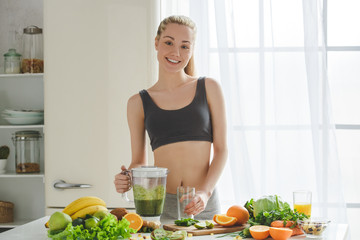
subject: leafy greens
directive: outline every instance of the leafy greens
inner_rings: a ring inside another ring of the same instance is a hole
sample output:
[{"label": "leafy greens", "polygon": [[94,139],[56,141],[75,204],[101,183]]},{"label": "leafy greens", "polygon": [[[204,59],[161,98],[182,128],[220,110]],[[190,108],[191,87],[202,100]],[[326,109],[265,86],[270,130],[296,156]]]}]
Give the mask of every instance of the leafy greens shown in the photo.
[{"label": "leafy greens", "polygon": [[278,220],[283,220],[285,226],[287,221],[292,221],[297,222],[297,220],[302,220],[308,217],[308,216],[302,213],[292,210],[287,202],[282,201],[280,197],[276,195],[266,196],[256,200],[252,199],[245,204],[245,208],[249,210],[250,218],[249,223],[252,225],[265,225],[270,226],[271,222]]},{"label": "leafy greens", "polygon": [[71,222],[67,226],[62,232],[58,233],[54,233],[49,230],[48,233],[48,237],[54,240],[95,240],[93,239],[102,240],[107,240],[126,239],[131,237],[131,233],[134,233],[134,230],[129,228],[130,222],[124,218],[119,222],[113,214],[109,214],[99,222],[97,226],[88,230],[89,229],[84,229],[83,225],[73,226]]},{"label": "leafy greens", "polygon": [[[246,202],[245,207],[249,212],[250,217],[248,222],[250,226],[257,225],[265,225],[270,226],[271,223],[276,220],[282,220],[285,226],[287,221],[294,221],[294,225],[289,228],[293,228],[297,225],[297,220],[302,220],[308,218],[309,216],[291,209],[289,204],[286,202],[281,200],[280,196],[274,195],[269,196],[265,196],[260,198],[256,200],[252,199]],[[251,237],[248,227],[238,233],[242,238]]]}]

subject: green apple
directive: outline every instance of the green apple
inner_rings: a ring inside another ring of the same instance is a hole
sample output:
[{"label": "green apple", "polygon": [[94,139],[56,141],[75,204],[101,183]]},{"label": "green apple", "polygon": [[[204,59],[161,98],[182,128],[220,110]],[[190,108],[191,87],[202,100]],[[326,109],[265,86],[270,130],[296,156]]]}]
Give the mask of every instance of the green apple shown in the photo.
[{"label": "green apple", "polygon": [[101,219],[105,218],[109,213],[110,215],[109,211],[103,210],[97,212],[92,216],[96,217],[101,220]]},{"label": "green apple", "polygon": [[52,214],[49,220],[49,229],[52,230],[62,230],[66,228],[68,224],[72,222],[72,221],[71,217],[67,214],[62,212],[56,212]]}]

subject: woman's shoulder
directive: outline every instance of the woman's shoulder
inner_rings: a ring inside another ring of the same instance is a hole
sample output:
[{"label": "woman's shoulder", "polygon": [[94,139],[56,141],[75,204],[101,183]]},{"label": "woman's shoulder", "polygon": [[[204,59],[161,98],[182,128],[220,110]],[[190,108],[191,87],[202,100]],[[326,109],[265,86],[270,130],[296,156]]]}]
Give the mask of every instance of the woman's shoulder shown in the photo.
[{"label": "woman's shoulder", "polygon": [[139,107],[140,106],[142,106],[142,102],[141,98],[140,93],[137,93],[129,97],[128,102],[128,107],[132,108],[130,109],[135,109]]},{"label": "woman's shoulder", "polygon": [[206,91],[212,93],[210,92],[214,92],[221,91],[221,86],[219,82],[215,79],[210,77],[205,77],[205,85]]},{"label": "woman's shoulder", "polygon": [[141,98],[140,93],[135,93],[137,94],[133,94],[133,95],[129,97],[128,102],[137,102],[141,101]]}]

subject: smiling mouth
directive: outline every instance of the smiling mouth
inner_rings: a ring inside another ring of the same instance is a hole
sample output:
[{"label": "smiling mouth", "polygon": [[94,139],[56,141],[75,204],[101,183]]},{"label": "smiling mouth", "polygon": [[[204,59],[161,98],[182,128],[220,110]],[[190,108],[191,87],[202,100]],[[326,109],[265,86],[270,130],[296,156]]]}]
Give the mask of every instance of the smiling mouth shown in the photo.
[{"label": "smiling mouth", "polygon": [[168,62],[169,61],[171,63],[176,64],[181,62],[179,61],[177,61],[172,59],[166,58]]}]

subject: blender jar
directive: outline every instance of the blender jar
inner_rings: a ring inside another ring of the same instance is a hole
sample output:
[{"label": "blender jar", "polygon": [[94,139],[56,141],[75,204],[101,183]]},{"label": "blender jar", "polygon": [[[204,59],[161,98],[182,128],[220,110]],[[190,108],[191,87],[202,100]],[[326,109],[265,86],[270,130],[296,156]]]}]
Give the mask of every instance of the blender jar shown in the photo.
[{"label": "blender jar", "polygon": [[40,132],[36,131],[17,131],[12,138],[13,142],[15,146],[15,155],[16,173],[40,173],[40,152],[41,136]]},{"label": "blender jar", "polygon": [[7,74],[15,74],[20,73],[20,62],[21,54],[17,53],[15,49],[9,49],[9,51],[8,52],[4,54],[4,72]]},{"label": "blender jar", "polygon": [[135,168],[131,169],[131,182],[133,190],[136,213],[145,219],[150,221],[159,220],[163,210],[165,200],[166,192],[166,181],[168,172],[167,168],[162,168],[151,166],[141,166],[143,167]]},{"label": "blender jar", "polygon": [[43,40],[42,29],[36,26],[29,26],[23,30],[23,58],[22,62],[21,69],[23,73],[43,73],[44,68],[43,55]]}]

